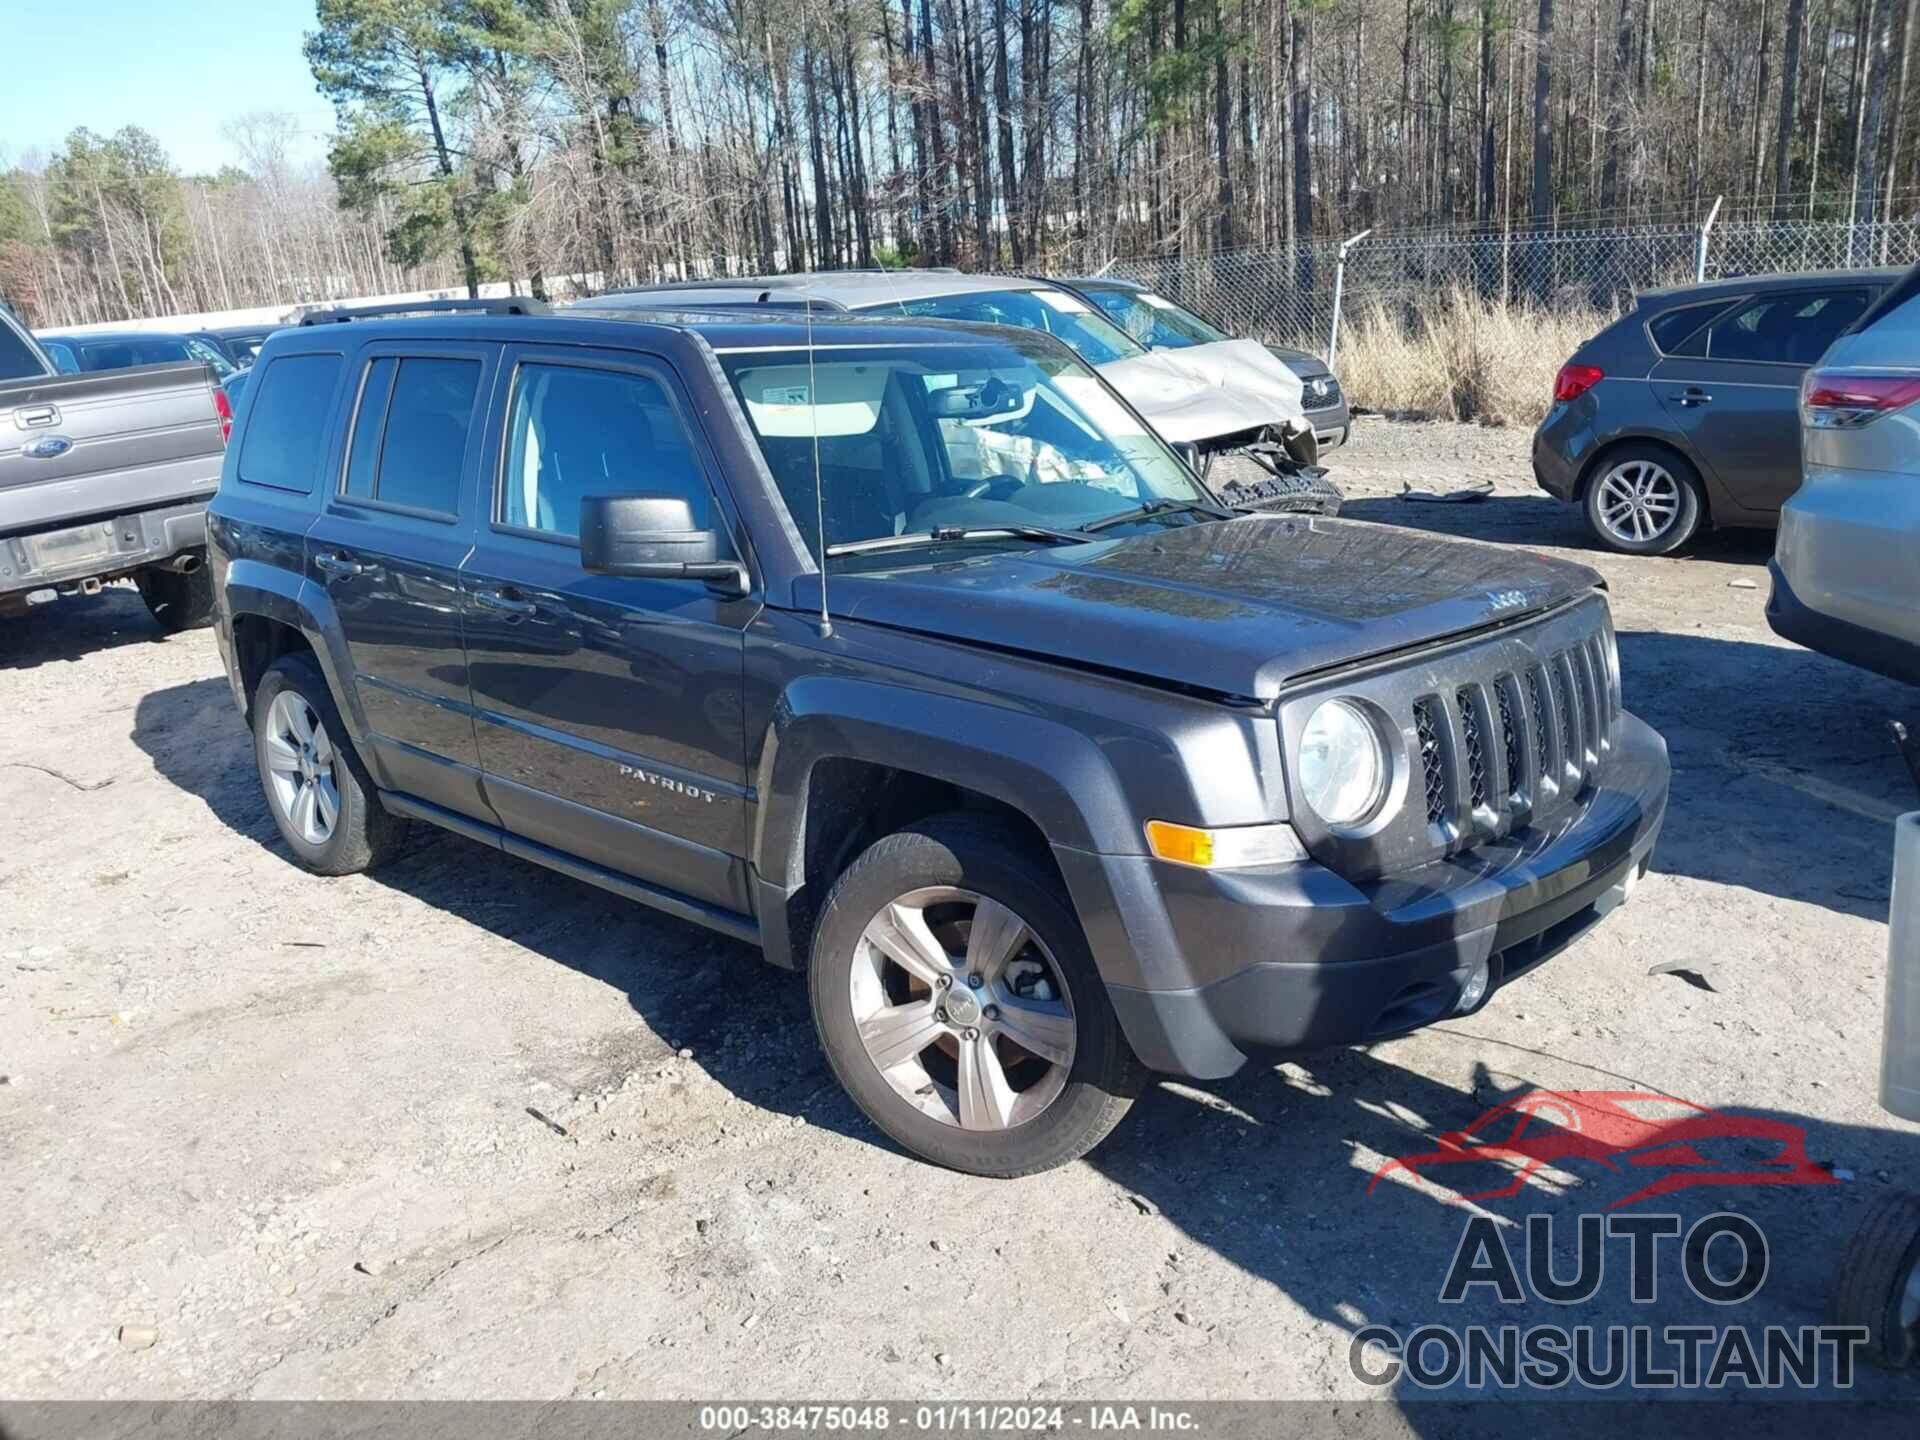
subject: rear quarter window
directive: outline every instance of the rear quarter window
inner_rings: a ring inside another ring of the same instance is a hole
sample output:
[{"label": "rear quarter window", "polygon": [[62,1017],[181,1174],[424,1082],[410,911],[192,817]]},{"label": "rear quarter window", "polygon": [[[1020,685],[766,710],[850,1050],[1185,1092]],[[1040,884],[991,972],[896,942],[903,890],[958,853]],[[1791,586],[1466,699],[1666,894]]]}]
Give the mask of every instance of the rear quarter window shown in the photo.
[{"label": "rear quarter window", "polygon": [[339,353],[284,355],[269,362],[259,377],[249,381],[248,421],[235,473],[242,482],[306,494],[312,493],[331,439],[326,429],[344,359]]},{"label": "rear quarter window", "polygon": [[[1719,300],[1669,309],[1655,316],[1647,324],[1647,331],[1657,350],[1666,355],[1704,354],[1704,327],[1726,310],[1734,301]],[[1698,336],[1698,345],[1688,346],[1686,342]]]}]

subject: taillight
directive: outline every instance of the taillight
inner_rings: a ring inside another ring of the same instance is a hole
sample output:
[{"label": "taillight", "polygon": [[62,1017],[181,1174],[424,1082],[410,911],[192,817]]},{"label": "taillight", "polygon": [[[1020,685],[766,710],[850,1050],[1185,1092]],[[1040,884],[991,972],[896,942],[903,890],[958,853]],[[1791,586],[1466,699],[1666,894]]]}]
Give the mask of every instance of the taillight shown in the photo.
[{"label": "taillight", "polygon": [[1810,371],[1803,382],[1801,394],[1802,417],[1809,428],[1846,429],[1862,427],[1883,415],[1920,400],[1920,375],[1859,374],[1836,371]]},{"label": "taillight", "polygon": [[223,387],[215,383],[213,393],[216,412],[219,418],[223,444],[227,443],[230,439],[234,416],[230,400]]},{"label": "taillight", "polygon": [[1569,363],[1561,367],[1555,379],[1553,395],[1554,402],[1566,402],[1577,398],[1590,389],[1604,377],[1604,371],[1598,366],[1573,364]]}]

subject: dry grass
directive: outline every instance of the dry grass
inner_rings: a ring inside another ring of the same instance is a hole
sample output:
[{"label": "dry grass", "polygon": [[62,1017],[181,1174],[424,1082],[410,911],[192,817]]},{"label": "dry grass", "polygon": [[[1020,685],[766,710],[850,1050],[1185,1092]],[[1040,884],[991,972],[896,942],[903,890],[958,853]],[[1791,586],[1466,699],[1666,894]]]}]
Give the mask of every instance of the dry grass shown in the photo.
[{"label": "dry grass", "polygon": [[1555,373],[1578,345],[1612,321],[1613,314],[1589,308],[1537,310],[1456,290],[1444,301],[1408,317],[1379,303],[1347,311],[1336,367],[1351,402],[1383,413],[1475,421],[1495,426],[1536,424],[1548,407]]}]

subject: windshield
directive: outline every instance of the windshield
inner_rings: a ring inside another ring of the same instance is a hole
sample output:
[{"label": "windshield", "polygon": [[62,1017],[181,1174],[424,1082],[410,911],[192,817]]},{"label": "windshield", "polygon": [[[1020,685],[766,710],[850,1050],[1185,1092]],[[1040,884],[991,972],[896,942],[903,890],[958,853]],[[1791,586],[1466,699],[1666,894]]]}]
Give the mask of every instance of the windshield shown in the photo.
[{"label": "windshield", "polygon": [[[822,349],[791,348],[722,354],[721,360],[780,493],[812,555],[821,554],[819,514],[830,546],[955,528],[1032,527],[1068,530],[1160,500],[1212,504],[1167,446],[1118,402],[1097,377],[1044,342],[1013,341]],[[1012,547],[1028,542],[1003,535],[978,542]],[[820,490],[816,506],[813,456],[817,426]]]},{"label": "windshield", "polygon": [[1090,364],[1099,365],[1140,355],[1142,349],[1081,298],[1056,289],[1044,289],[974,292],[899,301],[864,308],[895,310],[907,315],[978,322],[1040,331],[1060,338]]},{"label": "windshield", "polygon": [[1089,286],[1087,292],[1100,309],[1133,340],[1150,349],[1187,347],[1230,340],[1231,336],[1213,326],[1196,314],[1152,292]]}]

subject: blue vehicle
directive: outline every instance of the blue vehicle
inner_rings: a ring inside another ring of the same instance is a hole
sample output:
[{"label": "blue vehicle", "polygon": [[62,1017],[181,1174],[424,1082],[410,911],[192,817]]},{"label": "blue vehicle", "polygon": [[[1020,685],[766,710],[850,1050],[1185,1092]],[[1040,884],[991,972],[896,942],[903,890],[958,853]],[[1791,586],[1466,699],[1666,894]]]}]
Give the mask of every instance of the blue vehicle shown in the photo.
[{"label": "blue vehicle", "polygon": [[43,333],[35,336],[60,373],[71,374],[196,360],[212,367],[217,379],[224,381],[237,368],[224,352],[208,341],[193,335],[137,330],[105,332]]}]

